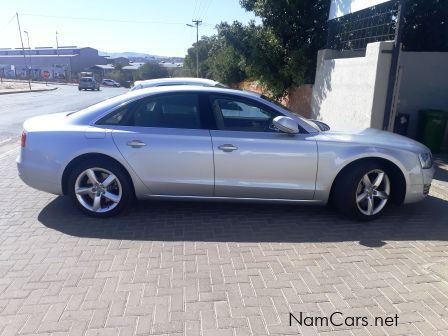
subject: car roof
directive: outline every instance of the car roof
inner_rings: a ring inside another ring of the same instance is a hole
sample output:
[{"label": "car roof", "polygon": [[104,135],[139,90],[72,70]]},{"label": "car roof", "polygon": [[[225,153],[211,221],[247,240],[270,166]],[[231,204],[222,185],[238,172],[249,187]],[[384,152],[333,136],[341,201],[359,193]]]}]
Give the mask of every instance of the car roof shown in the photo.
[{"label": "car roof", "polygon": [[208,93],[235,94],[243,97],[254,98],[260,98],[262,95],[254,92],[227,88],[214,87],[210,87],[191,85],[171,85],[169,86],[163,86],[143,88],[138,90],[128,92],[123,95],[123,98],[127,97],[129,99],[137,98],[152,95],[150,94],[163,93],[188,92]]},{"label": "car roof", "polygon": [[218,82],[213,80],[203,78],[183,77],[177,77],[173,78],[164,78],[147,80],[137,81],[136,80],[135,85],[143,85],[147,86],[154,85],[177,83],[182,83],[201,84],[214,85],[218,84]]}]

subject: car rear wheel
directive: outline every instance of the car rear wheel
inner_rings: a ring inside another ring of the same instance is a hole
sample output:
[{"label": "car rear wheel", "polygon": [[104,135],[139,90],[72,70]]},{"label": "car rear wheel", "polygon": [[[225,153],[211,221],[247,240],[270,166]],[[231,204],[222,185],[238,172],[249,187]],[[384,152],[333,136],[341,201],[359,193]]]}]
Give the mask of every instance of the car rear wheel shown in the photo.
[{"label": "car rear wheel", "polygon": [[335,183],[334,203],[339,211],[344,214],[353,219],[365,221],[376,219],[382,214],[389,204],[391,192],[393,187],[387,170],[382,165],[371,162],[367,162],[353,166],[342,173],[337,179]]},{"label": "car rear wheel", "polygon": [[130,179],[122,167],[113,161],[101,160],[101,162],[94,160],[89,160],[77,165],[72,171],[68,180],[69,194],[76,207],[86,214],[93,217],[109,217],[117,215],[130,207],[134,198],[133,189]]}]

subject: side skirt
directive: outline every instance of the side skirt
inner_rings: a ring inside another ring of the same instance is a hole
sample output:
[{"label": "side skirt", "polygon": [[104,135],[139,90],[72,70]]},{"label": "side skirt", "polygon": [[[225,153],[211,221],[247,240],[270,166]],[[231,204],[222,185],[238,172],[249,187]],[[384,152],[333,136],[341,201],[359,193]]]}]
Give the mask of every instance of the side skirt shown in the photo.
[{"label": "side skirt", "polygon": [[192,196],[183,196],[161,195],[153,195],[145,194],[138,198],[142,199],[155,200],[162,200],[185,201],[198,201],[200,202],[204,201],[211,202],[236,202],[259,203],[280,203],[286,204],[290,203],[295,204],[304,204],[325,205],[326,203],[322,201],[318,200],[302,200],[280,199],[272,199],[250,198],[243,198],[221,197],[214,197]]}]

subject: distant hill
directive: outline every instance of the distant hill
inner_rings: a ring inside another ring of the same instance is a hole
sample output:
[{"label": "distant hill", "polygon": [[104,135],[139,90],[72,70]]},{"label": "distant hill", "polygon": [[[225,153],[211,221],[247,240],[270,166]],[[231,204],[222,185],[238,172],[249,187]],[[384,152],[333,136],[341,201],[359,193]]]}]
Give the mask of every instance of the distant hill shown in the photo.
[{"label": "distant hill", "polygon": [[163,56],[147,54],[148,53],[128,52],[111,52],[99,51],[99,55],[104,56],[108,56],[111,58],[125,57],[132,61],[156,60],[167,60],[172,61],[170,60],[177,61],[183,61],[183,58],[175,57]]},{"label": "distant hill", "polygon": [[147,54],[146,53],[128,52],[111,52],[99,51],[99,55],[104,56],[108,56],[111,58],[123,57],[130,58],[143,58],[154,59],[159,57],[159,56]]}]

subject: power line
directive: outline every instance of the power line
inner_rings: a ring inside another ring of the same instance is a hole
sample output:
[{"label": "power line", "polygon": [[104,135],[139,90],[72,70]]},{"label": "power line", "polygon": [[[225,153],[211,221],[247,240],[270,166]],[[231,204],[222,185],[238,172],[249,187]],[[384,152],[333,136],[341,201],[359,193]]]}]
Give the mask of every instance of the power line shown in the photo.
[{"label": "power line", "polygon": [[203,12],[203,16],[204,18],[207,14],[209,9],[210,9],[211,5],[212,4],[214,0],[209,0],[208,5],[205,9],[204,14]]},{"label": "power line", "polygon": [[178,25],[184,25],[184,23],[178,22],[155,21],[139,21],[133,20],[111,19],[103,18],[83,17],[61,16],[48,15],[32,14],[28,14],[22,13],[20,14],[24,16],[39,17],[47,18],[62,19],[75,20],[98,21],[107,22],[122,23],[126,23],[149,24],[157,24]]},{"label": "power line", "polygon": [[194,18],[196,14],[196,12],[198,8],[198,4],[199,0],[196,0],[192,16]]},{"label": "power line", "polygon": [[11,24],[12,21],[16,18],[16,14],[14,14],[11,18],[6,24],[1,27],[0,31],[1,31],[5,28],[10,24]]},{"label": "power line", "polygon": [[204,1],[200,0],[199,3],[198,9],[196,14],[196,18],[199,19],[202,17],[200,15],[201,11],[201,10],[203,6],[203,2]]},{"label": "power line", "polygon": [[198,13],[198,18],[204,18],[210,6],[213,1],[214,0],[207,0],[209,1],[205,0],[202,4],[201,9]]}]

